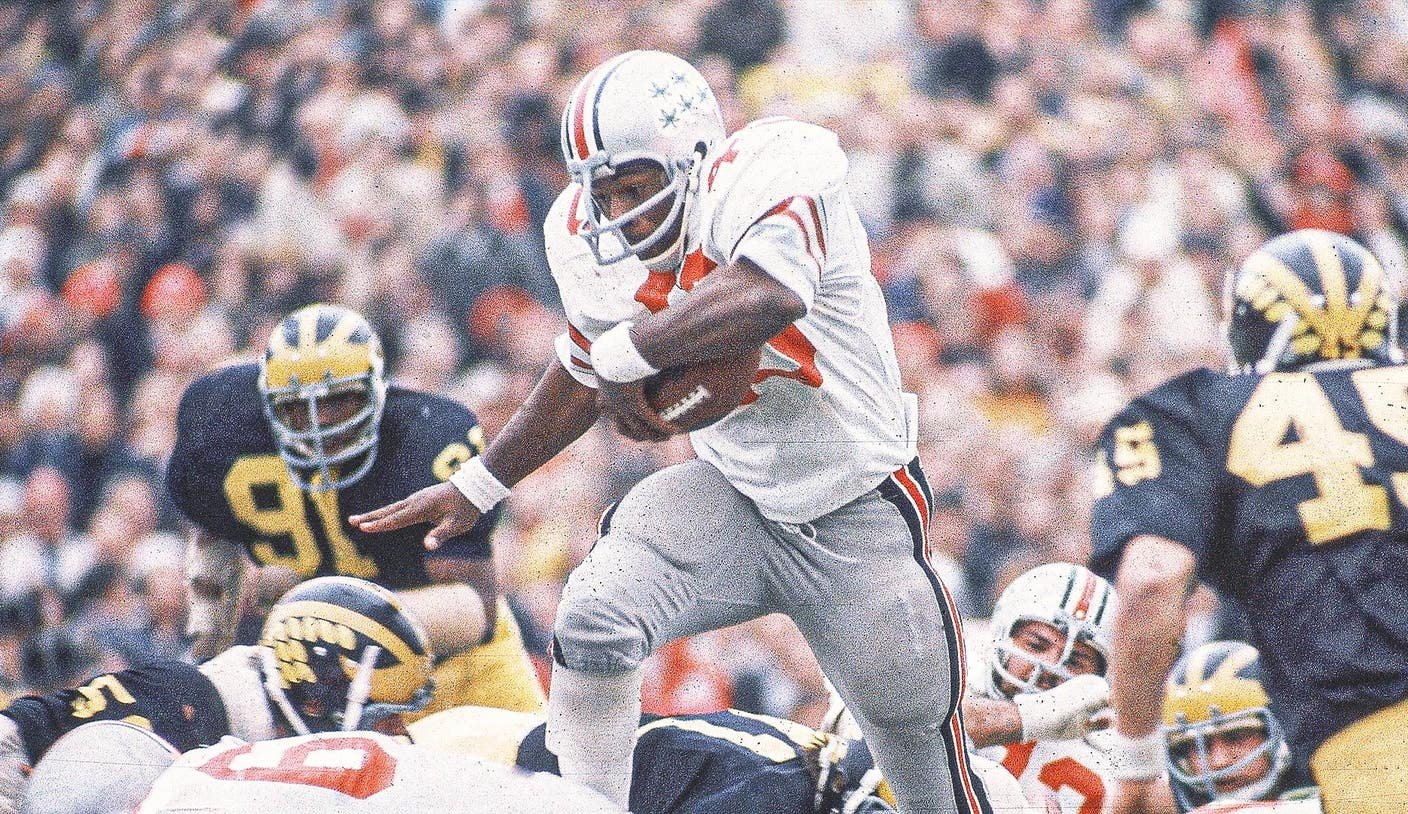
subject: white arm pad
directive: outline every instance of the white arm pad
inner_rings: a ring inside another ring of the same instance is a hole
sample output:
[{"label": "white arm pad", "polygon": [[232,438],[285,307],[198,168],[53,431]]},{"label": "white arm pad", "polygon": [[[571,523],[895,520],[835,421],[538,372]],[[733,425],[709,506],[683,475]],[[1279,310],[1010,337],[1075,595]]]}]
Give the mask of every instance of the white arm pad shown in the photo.
[{"label": "white arm pad", "polygon": [[1113,744],[1109,754],[1111,765],[1109,775],[1117,780],[1145,781],[1159,778],[1164,774],[1166,766],[1166,753],[1165,740],[1160,730],[1156,729],[1152,733],[1134,739],[1118,732],[1114,733]]},{"label": "white arm pad", "polygon": [[1083,675],[1074,677],[1051,689],[1042,692],[1020,694],[1014,697],[1022,722],[1022,741],[1057,741],[1085,737],[1094,727],[1093,716],[1107,706],[1110,690],[1108,682],[1102,677],[1094,675]]},{"label": "white arm pad", "polygon": [[[237,544],[197,530],[190,537],[187,543],[185,561],[189,610],[187,633],[196,637],[228,637],[232,642],[244,570],[244,561]],[[229,645],[227,641],[223,646],[213,648],[217,652]]]}]

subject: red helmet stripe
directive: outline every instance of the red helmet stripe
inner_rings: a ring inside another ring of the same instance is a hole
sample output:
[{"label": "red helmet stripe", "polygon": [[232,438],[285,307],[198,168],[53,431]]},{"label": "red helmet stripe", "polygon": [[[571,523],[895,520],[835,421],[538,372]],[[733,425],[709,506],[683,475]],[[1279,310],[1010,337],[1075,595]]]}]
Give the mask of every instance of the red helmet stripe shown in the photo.
[{"label": "red helmet stripe", "polygon": [[585,160],[589,153],[586,137],[585,126],[585,110],[587,93],[586,89],[588,83],[584,82],[582,87],[574,100],[575,108],[573,114],[572,126],[573,130],[572,135],[573,145],[577,154],[577,160]]},{"label": "red helmet stripe", "polygon": [[1084,582],[1081,594],[1073,611],[1072,615],[1078,619],[1085,619],[1089,613],[1091,600],[1093,599],[1097,583],[1097,581],[1093,574],[1083,573]]}]

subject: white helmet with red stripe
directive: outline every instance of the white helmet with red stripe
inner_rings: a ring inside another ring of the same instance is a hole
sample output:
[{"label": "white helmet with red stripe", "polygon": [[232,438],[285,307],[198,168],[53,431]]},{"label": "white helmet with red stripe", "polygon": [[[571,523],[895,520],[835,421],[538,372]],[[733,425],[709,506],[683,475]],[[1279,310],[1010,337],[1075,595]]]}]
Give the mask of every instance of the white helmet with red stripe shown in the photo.
[{"label": "white helmet with red stripe", "polygon": [[[685,60],[660,51],[631,51],[609,60],[586,75],[575,88],[563,113],[561,139],[566,165],[573,178],[583,188],[587,211],[578,233],[585,238],[599,263],[607,265],[634,255],[648,262],[682,255],[687,220],[698,185],[699,168],[708,149],[725,136],[722,114],[713,93],[702,75]],[[601,211],[592,194],[592,184],[627,166],[653,165],[664,171],[665,188],[616,219]],[[633,243],[626,238],[622,227],[666,201],[671,201],[670,213],[649,236]]]},{"label": "white helmet with red stripe", "polygon": [[[989,694],[1006,695],[1001,689],[1003,682],[1016,686],[1018,693],[1040,691],[1038,685],[1044,674],[1055,675],[1061,682],[1072,676],[1066,664],[1078,642],[1088,643],[1100,656],[1102,661],[1100,673],[1104,674],[1110,659],[1115,602],[1114,590],[1110,583],[1084,567],[1067,563],[1051,563],[1031,569],[1014,580],[1003,592],[995,604],[991,624],[993,651],[990,670],[985,671]],[[1051,663],[1038,658],[1015,645],[1013,637],[1021,622],[1039,621],[1053,626],[1067,635],[1060,659]],[[1021,678],[1009,669],[1013,659],[1021,659],[1035,666],[1026,678]]]}]

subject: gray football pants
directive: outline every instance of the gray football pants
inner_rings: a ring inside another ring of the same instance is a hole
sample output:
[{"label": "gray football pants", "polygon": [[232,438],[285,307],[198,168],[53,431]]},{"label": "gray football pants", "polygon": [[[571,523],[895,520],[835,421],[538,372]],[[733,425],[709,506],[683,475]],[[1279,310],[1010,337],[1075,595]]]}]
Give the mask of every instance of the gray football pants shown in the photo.
[{"label": "gray football pants", "polygon": [[957,609],[926,561],[923,536],[928,517],[928,492],[917,459],[856,500],[806,525],[770,522],[710,464],[695,460],[661,470],[642,481],[602,517],[602,536],[583,564],[572,573],[559,606],[554,633],[554,657],[569,670],[610,675],[633,670],[659,646],[673,639],[744,622],[775,611],[791,616],[811,647],[822,668],[860,724],[870,749],[906,814],[991,813],[979,780],[969,769],[957,707],[964,665]]}]

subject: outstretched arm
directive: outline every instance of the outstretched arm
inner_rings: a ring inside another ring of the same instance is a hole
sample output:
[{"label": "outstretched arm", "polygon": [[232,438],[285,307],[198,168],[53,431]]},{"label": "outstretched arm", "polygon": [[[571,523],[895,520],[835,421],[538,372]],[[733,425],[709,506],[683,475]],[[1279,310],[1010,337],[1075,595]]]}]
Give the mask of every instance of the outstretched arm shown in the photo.
[{"label": "outstretched arm", "polygon": [[[511,487],[559,453],[588,430],[599,415],[594,390],[576,381],[555,359],[549,365],[532,392],[505,427],[488,446],[479,461],[502,485]],[[468,532],[482,512],[453,483],[447,482],[421,489],[404,499],[367,513],[350,517],[349,521],[365,532],[378,533],[426,522],[434,524],[423,541],[428,550],[437,548],[441,541]]]},{"label": "outstretched arm", "polygon": [[1164,683],[1177,657],[1179,640],[1184,626],[1184,605],[1193,585],[1195,562],[1192,553],[1184,546],[1156,535],[1142,535],[1129,542],[1120,565],[1115,586],[1120,602],[1113,624],[1112,638],[1119,643],[1112,656],[1110,672],[1112,700],[1116,715],[1117,744],[1112,756],[1117,783],[1112,810],[1118,814],[1148,811],[1164,770],[1164,747],[1159,733]]},{"label": "outstretched arm", "polygon": [[1094,675],[1079,675],[1043,692],[1020,694],[1012,700],[988,698],[972,694],[965,695],[963,702],[964,729],[977,748],[1031,741],[1051,741],[1081,738],[1094,731],[1108,726],[1108,713],[1104,712],[1108,704],[1110,689],[1105,678]]}]

